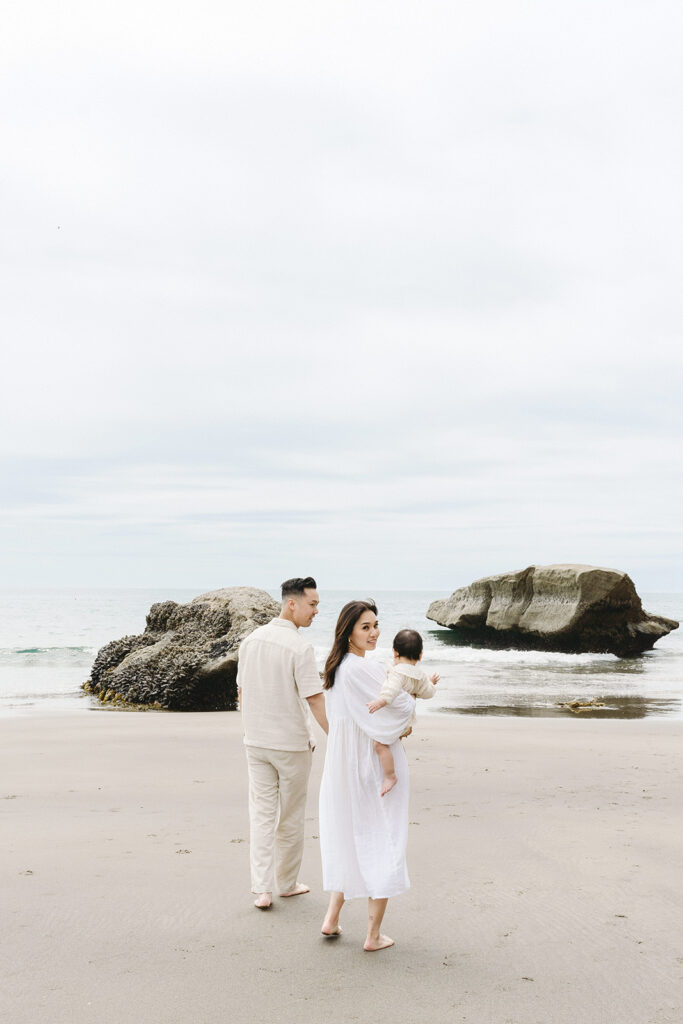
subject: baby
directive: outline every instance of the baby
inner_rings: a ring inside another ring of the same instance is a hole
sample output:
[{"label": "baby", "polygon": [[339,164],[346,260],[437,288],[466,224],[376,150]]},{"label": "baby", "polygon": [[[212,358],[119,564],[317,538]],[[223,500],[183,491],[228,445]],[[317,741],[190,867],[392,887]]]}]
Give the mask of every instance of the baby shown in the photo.
[{"label": "baby", "polygon": [[[420,634],[413,630],[405,629],[398,632],[393,641],[393,667],[389,669],[378,699],[369,702],[367,706],[371,714],[392,703],[395,698],[402,689],[413,696],[427,699],[433,697],[440,677],[437,672],[428,678],[426,674],[417,664],[422,659],[423,643]],[[385,795],[396,785],[397,779],[393,757],[390,747],[386,744],[375,741],[374,746],[384,773],[381,796]]]}]

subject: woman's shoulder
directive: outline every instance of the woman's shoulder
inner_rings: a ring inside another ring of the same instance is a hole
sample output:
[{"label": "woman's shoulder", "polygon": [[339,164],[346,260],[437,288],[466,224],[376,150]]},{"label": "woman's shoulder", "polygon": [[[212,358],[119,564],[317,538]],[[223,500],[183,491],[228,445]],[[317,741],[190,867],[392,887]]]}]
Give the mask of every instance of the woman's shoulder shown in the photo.
[{"label": "woman's shoulder", "polygon": [[342,673],[343,678],[356,679],[360,678],[365,679],[384,679],[386,674],[386,670],[382,663],[363,657],[348,653],[344,658],[339,667],[339,672]]},{"label": "woman's shoulder", "polygon": [[346,653],[342,659],[336,671],[336,679],[339,680],[347,677],[352,667],[353,657],[350,653]]}]

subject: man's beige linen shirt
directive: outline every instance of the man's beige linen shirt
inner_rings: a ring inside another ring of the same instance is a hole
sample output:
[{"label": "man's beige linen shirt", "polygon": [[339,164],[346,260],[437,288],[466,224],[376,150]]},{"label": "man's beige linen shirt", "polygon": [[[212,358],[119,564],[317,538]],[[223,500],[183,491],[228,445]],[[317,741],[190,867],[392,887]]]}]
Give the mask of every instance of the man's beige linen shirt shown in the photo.
[{"label": "man's beige linen shirt", "polygon": [[286,619],[276,618],[266,625],[255,629],[240,645],[237,682],[241,690],[241,706],[245,745],[288,751],[312,750],[315,744],[312,728],[312,717],[306,699],[323,691],[311,643],[302,637],[294,623]]}]

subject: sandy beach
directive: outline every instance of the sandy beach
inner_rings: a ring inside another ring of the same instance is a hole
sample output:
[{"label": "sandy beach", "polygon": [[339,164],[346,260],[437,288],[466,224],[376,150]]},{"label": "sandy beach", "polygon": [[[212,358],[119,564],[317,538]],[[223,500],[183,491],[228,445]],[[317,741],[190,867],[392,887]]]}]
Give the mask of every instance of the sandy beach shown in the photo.
[{"label": "sandy beach", "polygon": [[326,943],[318,934],[324,908],[316,828],[316,801],[325,741],[317,749],[309,800],[303,878],[313,889],[307,896],[277,901],[268,914],[253,910],[249,889],[245,763],[238,715],[104,712],[21,716],[0,721],[2,872],[2,1019],[12,1024],[162,1024],[390,1020],[415,1024],[439,1019],[479,1024],[679,1024],[683,1017],[681,763],[682,722],[650,719],[634,722],[423,715],[407,745],[412,781],[409,865],[413,889],[390,903],[385,926],[397,946],[378,954],[363,953],[364,900],[345,907],[342,939]]}]

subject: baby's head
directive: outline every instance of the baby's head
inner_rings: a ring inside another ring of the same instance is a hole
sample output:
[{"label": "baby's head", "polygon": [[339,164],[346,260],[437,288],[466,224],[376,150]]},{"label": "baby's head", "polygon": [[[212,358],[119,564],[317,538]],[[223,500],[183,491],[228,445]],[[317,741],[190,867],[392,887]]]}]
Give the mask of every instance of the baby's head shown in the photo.
[{"label": "baby's head", "polygon": [[403,629],[396,634],[392,643],[395,659],[401,659],[414,664],[422,658],[423,644],[422,638],[417,631],[409,629]]}]

